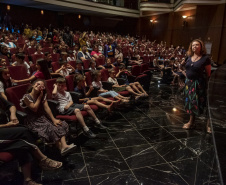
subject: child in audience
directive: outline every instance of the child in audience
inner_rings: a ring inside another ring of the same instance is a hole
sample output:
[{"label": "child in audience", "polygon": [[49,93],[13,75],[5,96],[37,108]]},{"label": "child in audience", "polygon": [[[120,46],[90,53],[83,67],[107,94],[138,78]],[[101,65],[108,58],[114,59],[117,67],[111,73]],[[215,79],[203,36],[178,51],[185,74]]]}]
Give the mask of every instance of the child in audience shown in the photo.
[{"label": "child in audience", "polygon": [[30,74],[30,68],[29,64],[25,61],[24,62],[25,57],[23,53],[19,53],[15,55],[16,57],[15,56],[16,61],[11,65],[14,66],[24,66],[27,70],[27,76],[31,75]]},{"label": "child in audience", "polygon": [[116,59],[116,62],[113,63],[114,68],[115,67],[119,67],[122,62],[122,59],[119,55]]},{"label": "child in audience", "polygon": [[52,61],[52,57],[51,53],[47,52],[45,52],[44,56],[44,60],[45,60],[47,64],[49,69],[52,69],[52,64],[51,66]]},{"label": "child in audience", "polygon": [[112,85],[114,91],[117,92],[126,91],[126,90],[133,95],[134,95],[136,100],[142,96],[144,94],[142,93],[138,93],[133,90],[129,85],[119,85],[117,79],[116,80],[116,75],[114,69],[110,69],[109,72],[110,77],[108,78],[108,82],[109,82],[113,83],[113,87]]},{"label": "child in audience", "polygon": [[59,78],[56,80],[56,84],[54,85],[54,89],[52,93],[54,99],[60,103],[58,107],[57,107],[60,113],[64,115],[71,115],[75,114],[77,118],[83,129],[83,131],[84,135],[90,138],[95,138],[96,136],[86,125],[84,121],[83,115],[81,114],[81,110],[83,110],[87,111],[90,116],[94,119],[95,123],[95,127],[102,128],[100,129],[105,129],[107,128],[103,125],[101,123],[89,105],[79,104],[74,103],[71,96],[69,92],[65,91],[66,84],[66,80],[63,78]]},{"label": "child in audience", "polygon": [[[91,97],[89,97],[91,93],[94,89],[93,86],[90,86],[88,91],[86,91],[86,86],[85,79],[82,75],[78,74],[74,79],[76,84],[77,84],[74,90],[76,92],[80,93],[82,95],[82,99],[79,99],[80,102],[89,104],[94,104],[98,106],[98,107],[105,108],[110,112],[112,109],[114,103],[115,105],[119,102],[118,101],[114,101],[106,98],[100,97],[102,96],[96,97],[89,98]],[[100,102],[103,102],[110,103],[110,105],[107,105]]]},{"label": "child in audience", "polygon": [[68,53],[69,56],[67,58],[67,62],[72,61],[76,61],[76,58],[71,50],[69,50]]},{"label": "child in audience", "polygon": [[96,69],[95,65],[96,67],[96,63],[93,61],[90,62],[90,66],[89,70],[92,72],[94,72]]},{"label": "child in audience", "polygon": [[46,90],[46,86],[45,81],[39,79],[32,83],[32,84],[30,88],[28,88],[28,93],[24,95],[22,99],[20,101],[20,105],[24,110],[27,114],[27,116],[24,123],[28,129],[29,129],[33,132],[38,134],[39,137],[43,140],[47,142],[54,142],[56,146],[60,151],[62,156],[63,156],[73,151],[76,147],[74,144],[69,145],[66,143],[66,139],[65,136],[68,132],[69,128],[68,124],[64,121],[59,120],[55,118],[54,117],[48,105],[48,103],[46,97],[47,95]]},{"label": "child in audience", "polygon": [[83,69],[83,62],[81,60],[77,59],[76,64],[76,68],[75,73],[76,73],[80,74],[84,76],[85,74],[84,70]]},{"label": "child in audience", "polygon": [[129,102],[129,98],[127,97],[122,96],[114,91],[110,91],[103,89],[102,83],[101,80],[101,75],[100,71],[96,71],[93,73],[94,79],[93,83],[92,81],[92,86],[99,89],[98,91],[99,95],[99,96],[104,97],[108,97],[110,96],[118,100],[121,100],[123,102]]},{"label": "child in audience", "polygon": [[125,69],[125,65],[123,64],[122,63],[119,67],[119,71],[116,75],[116,78],[123,78],[125,80],[125,84],[130,86],[135,92],[139,94],[144,94],[142,95],[147,97],[148,95],[147,93],[143,88],[139,82],[129,83],[127,75],[128,76],[132,75],[131,74],[128,70]]},{"label": "child in audience", "polygon": [[0,70],[0,95],[7,100],[7,98],[5,94],[5,89],[12,86],[12,82],[11,81],[9,72],[8,68],[4,67],[1,67]]},{"label": "child in audience", "polygon": [[37,79],[41,79],[46,80],[51,78],[51,76],[49,72],[48,65],[47,67],[47,62],[43,59],[39,59],[38,61],[37,59],[36,65],[37,71],[30,77],[26,79],[20,80],[16,80],[12,79],[12,82],[15,83],[23,83],[33,81]]},{"label": "child in audience", "polygon": [[68,76],[75,71],[74,67],[72,67],[69,63],[68,65],[67,61],[62,61],[61,64],[61,68],[55,71],[55,73],[59,73],[60,74],[64,77]]},{"label": "child in audience", "polygon": [[107,69],[113,68],[116,67],[112,64],[111,63],[111,59],[109,58],[107,58],[106,63],[102,66]]},{"label": "child in audience", "polygon": [[36,48],[36,52],[33,54],[43,54],[41,45],[37,45]]}]

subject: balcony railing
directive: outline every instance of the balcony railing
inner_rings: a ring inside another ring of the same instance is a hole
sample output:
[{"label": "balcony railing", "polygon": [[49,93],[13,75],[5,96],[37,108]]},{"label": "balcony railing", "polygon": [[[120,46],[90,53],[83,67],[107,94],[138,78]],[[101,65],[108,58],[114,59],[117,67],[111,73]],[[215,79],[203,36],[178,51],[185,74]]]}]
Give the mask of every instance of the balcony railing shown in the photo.
[{"label": "balcony railing", "polygon": [[87,1],[99,3],[104,4],[115,6],[121,7],[125,8],[138,10],[138,4],[139,0],[85,0]]},{"label": "balcony railing", "polygon": [[171,0],[141,0],[141,2],[148,2],[161,3],[171,3]]}]

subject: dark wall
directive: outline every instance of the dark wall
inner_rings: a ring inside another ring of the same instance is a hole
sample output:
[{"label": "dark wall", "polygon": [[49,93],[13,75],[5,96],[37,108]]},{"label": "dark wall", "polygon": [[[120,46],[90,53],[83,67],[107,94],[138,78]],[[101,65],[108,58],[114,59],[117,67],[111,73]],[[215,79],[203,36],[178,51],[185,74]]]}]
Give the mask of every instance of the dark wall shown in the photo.
[{"label": "dark wall", "polygon": [[10,11],[6,11],[6,4],[0,4],[0,11],[3,17],[6,13],[10,16],[12,25],[18,24],[16,25],[21,25],[22,23],[27,24],[31,24],[35,27],[39,26],[43,27],[47,27],[51,23],[55,27],[63,28],[65,26],[69,26],[74,29],[84,31],[82,30],[104,31],[116,32],[122,34],[126,34],[131,33],[129,34],[136,35],[136,29],[137,23],[139,19],[137,18],[118,17],[110,18],[102,16],[81,15],[81,19],[78,18],[78,14],[68,13],[57,12],[44,10],[44,15],[41,15],[41,9],[30,8],[18,6],[10,5],[11,7]]},{"label": "dark wall", "polygon": [[[221,5],[197,6],[197,9],[187,11],[173,12],[156,16],[150,17],[141,18],[140,23],[140,33],[145,35],[152,40],[163,41],[167,41],[168,45],[172,44],[177,45],[183,45],[188,49],[189,44],[193,39],[197,38],[201,38],[205,42],[207,41],[212,42],[212,51],[213,59],[221,64],[226,57],[226,13],[225,8],[226,4],[219,4]],[[157,23],[151,23],[149,19],[157,20]],[[183,19],[181,15],[187,15],[188,17],[187,19]]]}]

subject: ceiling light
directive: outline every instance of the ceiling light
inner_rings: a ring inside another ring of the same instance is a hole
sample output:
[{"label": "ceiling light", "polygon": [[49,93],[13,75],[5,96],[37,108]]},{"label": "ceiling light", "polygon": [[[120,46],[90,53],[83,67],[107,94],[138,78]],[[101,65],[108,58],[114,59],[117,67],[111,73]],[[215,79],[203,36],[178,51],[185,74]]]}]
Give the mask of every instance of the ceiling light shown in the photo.
[{"label": "ceiling light", "polygon": [[44,15],[44,11],[42,9],[41,11],[41,15]]},{"label": "ceiling light", "polygon": [[7,5],[7,10],[10,10],[10,5]]}]

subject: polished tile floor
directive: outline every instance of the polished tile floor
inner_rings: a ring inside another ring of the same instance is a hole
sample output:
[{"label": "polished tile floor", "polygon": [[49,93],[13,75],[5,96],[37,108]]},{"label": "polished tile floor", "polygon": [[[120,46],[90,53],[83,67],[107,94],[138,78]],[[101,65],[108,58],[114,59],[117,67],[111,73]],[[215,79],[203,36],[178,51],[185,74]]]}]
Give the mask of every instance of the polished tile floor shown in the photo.
[{"label": "polished tile floor", "polygon": [[[151,85],[149,98],[142,100],[134,106],[121,110],[115,111],[113,114],[102,122],[109,128],[105,131],[101,131],[92,129],[99,136],[95,139],[87,139],[81,135],[75,142],[78,146],[78,150],[64,159],[64,167],[56,171],[46,172],[42,172],[35,170],[35,177],[37,181],[42,181],[43,184],[54,185],[60,184],[65,185],[134,185],[138,184],[145,185],[160,185],[164,184],[183,185],[195,185],[218,184],[218,170],[215,158],[215,152],[211,135],[205,133],[205,118],[201,117],[196,120],[198,124],[198,129],[189,131],[181,129],[182,125],[187,121],[189,117],[183,109],[183,98],[181,90],[167,85],[162,85],[158,83],[158,78],[156,75]],[[53,148],[47,148],[46,151],[52,158],[63,160],[53,153]]]}]

